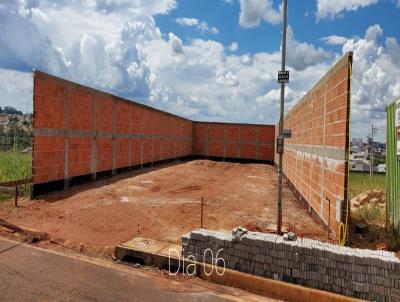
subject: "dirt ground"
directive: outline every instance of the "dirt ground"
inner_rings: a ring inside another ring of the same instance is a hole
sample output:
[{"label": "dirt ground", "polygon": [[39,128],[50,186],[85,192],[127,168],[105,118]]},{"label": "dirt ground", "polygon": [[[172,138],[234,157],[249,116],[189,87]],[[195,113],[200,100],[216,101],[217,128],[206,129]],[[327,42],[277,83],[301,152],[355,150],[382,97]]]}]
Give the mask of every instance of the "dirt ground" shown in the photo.
[{"label": "dirt ground", "polygon": [[[98,246],[111,246],[128,241],[136,236],[166,241],[174,243],[180,242],[181,235],[200,227],[201,215],[201,197],[204,199],[203,224],[205,228],[217,230],[230,230],[238,225],[265,232],[267,225],[276,223],[277,171],[273,166],[261,164],[243,164],[197,160],[188,162],[171,164],[165,166],[127,173],[116,177],[77,187],[68,190],[47,195],[37,200],[21,200],[19,209],[14,207],[12,201],[3,203],[0,213],[0,217],[12,223],[46,232],[50,238],[57,237],[74,243]],[[326,233],[320,225],[311,218],[306,209],[301,206],[286,184],[283,191],[283,224],[299,236],[326,240]]]}]

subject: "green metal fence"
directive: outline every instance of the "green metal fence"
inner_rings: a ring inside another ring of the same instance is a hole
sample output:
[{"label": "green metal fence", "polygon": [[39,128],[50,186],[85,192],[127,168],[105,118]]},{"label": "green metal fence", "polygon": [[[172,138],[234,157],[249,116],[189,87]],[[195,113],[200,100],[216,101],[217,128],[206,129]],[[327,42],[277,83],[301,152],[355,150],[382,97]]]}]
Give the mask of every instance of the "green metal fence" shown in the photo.
[{"label": "green metal fence", "polygon": [[386,185],[387,193],[386,191],[387,207],[387,222],[392,225],[399,235],[400,233],[400,159],[397,153],[397,148],[398,134],[396,126],[396,109],[399,99],[398,99],[387,107],[387,139],[386,162]]}]

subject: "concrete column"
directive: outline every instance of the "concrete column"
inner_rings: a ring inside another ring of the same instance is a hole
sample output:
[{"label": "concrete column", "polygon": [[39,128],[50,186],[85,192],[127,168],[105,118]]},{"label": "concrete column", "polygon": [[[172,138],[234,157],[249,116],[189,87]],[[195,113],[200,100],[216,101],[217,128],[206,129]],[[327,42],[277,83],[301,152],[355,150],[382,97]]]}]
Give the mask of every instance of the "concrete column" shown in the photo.
[{"label": "concrete column", "polygon": [[153,121],[154,117],[153,111],[151,111],[151,115],[149,116],[151,116],[150,121],[151,119],[151,163],[153,166],[154,158],[154,119]]},{"label": "concrete column", "polygon": [[112,115],[112,175],[115,175],[116,173],[116,107],[117,105],[115,100],[113,98],[113,105],[112,110],[113,108]]},{"label": "concrete column", "polygon": [[143,164],[144,150],[144,125],[143,116],[143,112],[142,110],[141,119],[141,133],[140,131],[141,135],[140,134],[141,142],[141,168],[143,168]]},{"label": "concrete column", "polygon": [[65,189],[69,187],[69,87],[65,87],[64,98],[64,124],[65,130],[64,149],[65,147],[64,156],[64,187]]},{"label": "concrete column", "polygon": [[128,161],[128,165],[130,171],[132,164],[132,137],[133,139],[132,132],[132,126],[133,110],[133,106],[130,106],[131,111],[130,109],[129,122],[129,140]]},{"label": "concrete column", "polygon": [[224,145],[223,156],[223,161],[225,161],[226,155],[226,138],[227,140],[226,135],[226,129],[227,125],[224,125],[224,137],[223,141]]},{"label": "concrete column", "polygon": [[[326,155],[326,116],[327,110],[326,106],[327,98],[326,84],[325,83],[324,90],[324,105],[323,126],[323,156],[321,160],[321,186],[320,201],[321,205],[320,210],[320,216],[328,225],[329,217],[325,221],[324,216],[324,204],[327,202],[324,197],[324,176],[325,172],[324,163]],[[330,226],[328,226],[329,230]],[[329,214],[329,209],[328,212]]]},{"label": "concrete column", "polygon": [[240,152],[241,136],[241,129],[239,125],[238,128],[238,135],[237,150],[237,158],[240,159]]},{"label": "concrete column", "polygon": [[209,132],[210,126],[208,123],[207,127],[207,131],[206,142],[206,158],[208,158],[209,154]]},{"label": "concrete column", "polygon": [[97,135],[96,114],[96,106],[97,96],[95,93],[93,96],[93,104],[92,102],[93,111],[92,115],[93,121],[93,127],[92,146],[92,153],[91,164],[91,168],[92,180],[96,179],[97,167],[97,143],[96,139]]},{"label": "concrete column", "polygon": [[254,159],[258,160],[259,156],[259,128],[257,128],[256,130],[255,128],[256,134],[256,158]]}]

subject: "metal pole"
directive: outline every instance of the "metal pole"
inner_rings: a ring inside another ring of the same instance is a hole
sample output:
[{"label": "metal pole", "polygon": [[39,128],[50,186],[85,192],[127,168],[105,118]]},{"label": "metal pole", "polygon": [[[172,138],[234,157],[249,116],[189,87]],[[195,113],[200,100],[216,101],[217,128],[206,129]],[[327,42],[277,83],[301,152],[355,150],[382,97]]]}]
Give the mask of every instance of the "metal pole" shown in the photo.
[{"label": "metal pole", "polygon": [[[278,148],[279,155],[278,170],[278,190],[277,213],[277,233],[281,235],[282,221],[282,187],[283,177],[282,173],[283,153],[283,144],[282,148]],[[283,32],[282,41],[282,47],[281,51],[282,59],[281,71],[285,71],[286,47],[286,39],[287,17],[287,0],[283,0],[283,21],[282,28]],[[279,123],[279,138],[283,141],[284,106],[285,82],[284,84],[282,81],[281,86],[280,120]]]},{"label": "metal pole", "polygon": [[374,155],[373,145],[374,143],[374,134],[377,129],[378,131],[378,128],[374,128],[374,127],[373,123],[371,129],[370,146],[370,175],[371,179],[373,175],[373,171]]},{"label": "metal pole", "polygon": [[203,228],[203,197],[201,197],[201,228]]}]

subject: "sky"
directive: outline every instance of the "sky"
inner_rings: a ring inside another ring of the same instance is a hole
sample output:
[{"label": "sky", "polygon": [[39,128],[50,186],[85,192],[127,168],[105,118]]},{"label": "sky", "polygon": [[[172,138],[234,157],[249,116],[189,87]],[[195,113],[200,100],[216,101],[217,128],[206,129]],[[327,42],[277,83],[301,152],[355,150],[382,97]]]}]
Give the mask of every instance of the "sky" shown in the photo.
[{"label": "sky", "polygon": [[[278,122],[280,87],[277,83],[277,72],[280,68],[280,52],[282,28],[282,6],[279,0],[4,0],[0,0],[0,106],[10,105],[25,112],[32,112],[32,69],[37,69],[195,120],[274,124]],[[345,52],[354,51],[352,94],[351,137],[364,137],[369,134],[372,122],[379,129],[377,136],[380,141],[385,141],[386,106],[400,94],[400,0],[288,0],[287,68],[292,75],[286,91],[286,110],[290,109]]]}]

